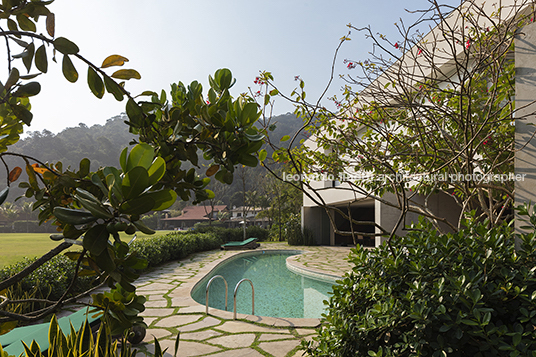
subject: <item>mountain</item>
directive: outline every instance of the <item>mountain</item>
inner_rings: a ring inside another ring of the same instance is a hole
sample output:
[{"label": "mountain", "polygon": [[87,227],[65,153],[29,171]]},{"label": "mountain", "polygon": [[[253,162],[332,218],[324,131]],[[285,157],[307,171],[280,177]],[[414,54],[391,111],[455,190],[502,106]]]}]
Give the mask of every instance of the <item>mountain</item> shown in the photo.
[{"label": "mountain", "polygon": [[[64,168],[77,168],[80,161],[87,157],[91,163],[91,170],[96,170],[102,166],[119,166],[119,156],[122,149],[137,137],[128,132],[128,126],[123,122],[128,119],[124,113],[107,120],[104,125],[94,125],[90,127],[82,123],[75,127],[70,127],[55,135],[48,130],[29,132],[26,137],[10,147],[8,152],[22,154],[35,158],[43,162],[55,163],[62,162]],[[271,125],[269,133],[270,140],[274,143],[288,145],[288,142],[279,143],[279,139],[286,135],[293,135],[302,124],[301,120],[291,113],[272,117],[269,122],[259,122],[259,128],[265,124]],[[234,203],[239,203],[236,198],[236,192],[242,190],[242,186],[236,178],[232,185],[226,188],[224,195],[219,199],[226,204],[230,204],[234,195]],[[249,169],[247,174],[252,178],[247,180],[251,183],[267,173],[260,165],[258,167]],[[17,166],[24,167],[25,163],[21,159],[10,156],[5,156],[6,162],[10,168]],[[23,195],[24,191],[13,185],[8,200],[12,201],[17,197]],[[209,163],[200,158],[198,174],[203,175]],[[0,183],[6,183],[6,172],[0,169]],[[189,168],[191,164],[185,163],[184,168]],[[299,145],[299,140],[295,141],[294,145]],[[298,139],[305,138],[301,134]]]}]

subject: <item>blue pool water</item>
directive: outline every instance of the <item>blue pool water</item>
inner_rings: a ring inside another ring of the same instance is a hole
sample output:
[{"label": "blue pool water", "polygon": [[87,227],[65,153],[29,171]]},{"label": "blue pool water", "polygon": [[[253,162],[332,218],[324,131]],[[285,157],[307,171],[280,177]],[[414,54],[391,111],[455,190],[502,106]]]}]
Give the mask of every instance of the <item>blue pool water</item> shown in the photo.
[{"label": "blue pool water", "polygon": [[[323,301],[329,299],[333,283],[317,280],[291,272],[286,266],[286,258],[297,253],[261,251],[257,254],[249,254],[239,255],[228,260],[219,265],[199,282],[192,291],[192,298],[199,303],[205,305],[207,283],[213,276],[222,275],[228,283],[228,311],[233,311],[233,300],[234,288],[239,281],[244,278],[250,279],[253,283],[255,294],[255,315],[263,316],[299,318],[319,318],[324,310]],[[221,278],[216,278],[210,286],[209,297],[209,307],[225,310],[225,284]],[[240,285],[237,295],[237,313],[252,314],[251,285],[246,281]]]}]

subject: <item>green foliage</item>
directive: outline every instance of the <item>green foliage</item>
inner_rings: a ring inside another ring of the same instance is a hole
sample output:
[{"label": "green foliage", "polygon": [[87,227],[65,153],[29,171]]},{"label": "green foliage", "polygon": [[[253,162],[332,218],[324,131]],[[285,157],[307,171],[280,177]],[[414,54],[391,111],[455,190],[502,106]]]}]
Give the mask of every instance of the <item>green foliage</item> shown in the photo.
[{"label": "green foliage", "polygon": [[158,223],[160,214],[159,212],[155,212],[155,213],[145,215],[141,217],[141,221],[148,227],[154,230],[156,230],[158,227]]},{"label": "green foliage", "polygon": [[126,331],[132,331],[141,328],[145,329],[147,326],[143,321],[142,317],[137,315],[145,310],[144,304],[147,299],[143,296],[139,296],[134,292],[130,292],[122,288],[118,283],[111,291],[92,295],[92,305],[98,308],[96,314],[103,318],[106,325],[110,330],[112,335],[119,335]]},{"label": "green foliage", "polygon": [[[0,30],[7,43],[9,77],[0,87],[0,155],[8,175],[7,186],[0,193],[0,203],[5,201],[10,185],[17,180],[23,171],[21,167],[10,169],[3,156],[13,156],[22,160],[28,179],[18,185],[25,190],[25,197],[34,199],[33,210],[39,210],[39,223],[51,222],[61,234],[50,235],[52,240],[63,240],[83,247],[83,252],[66,254],[82,268],[76,273],[85,276],[97,276],[99,282],[105,281],[113,292],[107,295],[96,295],[95,301],[112,320],[114,330],[139,323],[137,315],[143,308],[143,303],[134,298],[135,287],[132,283],[139,277],[139,271],[147,266],[147,262],[120,239],[119,231],[132,235],[138,230],[148,235],[155,232],[139,219],[144,214],[169,208],[179,197],[187,202],[193,193],[195,203],[215,197],[206,187],[211,179],[198,177],[193,167],[187,170],[181,164],[186,161],[198,167],[198,151],[203,152],[204,158],[211,161],[211,173],[221,182],[232,183],[235,164],[255,166],[259,163],[255,154],[262,145],[263,136],[254,125],[261,114],[255,102],[245,94],[234,100],[228,91],[235,82],[229,69],[219,69],[210,77],[209,102],[205,99],[202,86],[196,80],[187,87],[182,84],[172,84],[169,102],[164,91],[159,95],[150,91],[143,92],[140,96],[150,96],[150,101],[136,101],[124,87],[124,83],[118,83],[114,80],[140,79],[141,75],[134,69],[120,69],[108,75],[108,67],[121,66],[129,60],[119,55],[107,56],[100,68],[82,56],[77,45],[65,37],[54,38],[54,16],[47,7],[51,2],[4,1],[0,7],[0,18],[6,20],[10,33]],[[119,161],[121,169],[111,166],[102,167],[91,173],[89,159],[83,158],[76,169],[64,168],[61,162],[49,164],[32,157],[6,152],[7,146],[17,142],[23,124],[30,125],[32,118],[28,98],[40,93],[40,83],[28,80],[48,71],[48,51],[52,52],[53,63],[58,61],[55,56],[61,54],[63,75],[70,82],[76,82],[80,75],[73,60],[80,60],[88,66],[87,83],[90,91],[100,99],[108,92],[120,101],[127,95],[126,112],[131,133],[139,136],[138,144],[121,152]],[[165,253],[176,258],[213,245],[198,237],[190,236]],[[20,65],[19,60],[29,73],[35,67],[40,73],[22,76],[16,66]],[[46,17],[45,29],[38,35],[36,23],[39,17]],[[128,300],[142,306],[125,307]],[[12,56],[11,51],[20,47],[22,52]],[[34,40],[41,44],[36,52]]]},{"label": "green foliage", "polygon": [[[232,241],[244,241],[243,228],[227,228],[204,225],[199,225],[195,227],[194,232],[205,233],[213,233],[217,237],[224,243]],[[256,238],[260,241],[264,241],[268,240],[269,230],[256,226],[248,226],[246,229],[246,238]]]},{"label": "green foliage", "polygon": [[[534,355],[536,348],[536,274],[536,243],[533,223],[531,232],[517,237],[521,246],[516,251],[516,238],[511,227],[504,224],[490,228],[487,222],[477,222],[471,219],[464,222],[465,228],[454,234],[438,234],[429,223],[421,221],[405,236],[391,241],[392,251],[385,244],[372,251],[359,246],[352,251],[350,258],[355,267],[334,288],[327,311],[325,324],[320,328],[316,343],[304,343],[312,356],[520,356]],[[536,223],[536,216],[532,214],[530,220]]]},{"label": "green foliage", "polygon": [[161,264],[171,260],[175,260],[183,258],[193,253],[203,251],[215,249],[219,248],[223,242],[214,234],[211,233],[175,232],[164,235],[148,238],[141,240],[135,240],[131,245],[131,250],[134,251],[148,262],[149,267]]},{"label": "green foliage", "polygon": [[[311,246],[316,244],[313,236],[311,231],[306,228],[302,229],[300,216],[295,214],[290,216],[281,226],[281,231],[282,239],[288,242],[289,245],[300,245]],[[278,241],[279,239],[279,225],[274,225],[270,231],[271,240]]]},{"label": "green foliage", "polygon": [[151,97],[149,101],[136,102],[130,99],[126,106],[131,132],[139,135],[141,141],[153,146],[157,154],[165,160],[167,170],[160,183],[173,188],[182,200],[188,201],[193,193],[195,203],[211,198],[211,193],[204,188],[211,181],[197,178],[193,169],[185,170],[182,166],[183,161],[198,166],[198,149],[202,150],[204,159],[210,161],[211,173],[218,180],[228,184],[232,183],[235,165],[257,166],[258,160],[253,154],[262,147],[263,137],[254,125],[261,114],[253,100],[241,95],[237,100],[231,97],[229,90],[234,82],[231,72],[227,69],[219,69],[211,78],[207,101],[203,95],[203,87],[196,80],[187,86],[180,82],[172,85],[169,97],[164,91],[159,95],[153,92],[143,93]]},{"label": "green foliage", "polygon": [[[91,327],[86,320],[79,331],[75,331],[71,324],[70,333],[65,333],[59,326],[57,319],[54,315],[49,326],[48,338],[49,346],[46,351],[42,351],[39,345],[34,340],[29,346],[23,342],[25,352],[20,356],[29,357],[37,357],[45,355],[61,357],[76,356],[99,357],[135,357],[139,351],[135,350],[123,335],[120,339],[113,338],[113,333],[107,324],[101,324],[98,330],[95,334],[92,332]],[[154,357],[163,357],[168,349],[162,350],[158,341],[154,337],[155,350]],[[0,357],[10,357],[3,349],[0,345]],[[179,336],[178,334],[175,344],[175,351],[174,356],[176,356],[178,347]]]},{"label": "green foliage", "polygon": [[[66,290],[75,272],[75,265],[77,264],[67,257],[63,256],[57,256],[42,265],[19,283],[15,289],[20,289],[20,291],[32,291],[36,289],[35,298],[47,298],[51,300],[58,300]],[[37,258],[30,259],[26,258],[15,264],[0,269],[0,282],[18,273],[37,259]],[[90,277],[78,278],[71,295],[75,295],[87,290],[93,286],[94,278]]]}]

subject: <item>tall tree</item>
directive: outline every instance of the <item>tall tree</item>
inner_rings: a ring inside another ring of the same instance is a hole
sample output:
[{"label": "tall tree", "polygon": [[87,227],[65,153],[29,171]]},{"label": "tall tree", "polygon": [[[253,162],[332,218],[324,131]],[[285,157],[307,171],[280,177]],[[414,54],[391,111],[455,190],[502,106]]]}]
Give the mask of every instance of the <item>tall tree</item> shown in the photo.
[{"label": "tall tree", "polygon": [[[439,230],[458,230],[464,214],[476,210],[481,219],[487,218],[492,226],[510,218],[516,177],[514,173],[514,120],[524,120],[517,113],[520,105],[515,106],[513,53],[515,36],[521,28],[532,21],[533,14],[528,2],[515,2],[510,6],[466,2],[458,7],[447,6],[431,0],[429,9],[421,11],[421,20],[409,26],[397,23],[401,38],[393,40],[366,27],[362,28],[348,25],[352,31],[363,32],[373,43],[373,50],[369,59],[344,59],[348,72],[344,76],[348,83],[340,97],[331,98],[337,109],[329,111],[324,104],[306,102],[304,81],[289,97],[282,94],[275,88],[270,72],[260,77],[267,87],[268,96],[283,96],[297,104],[296,113],[305,120],[303,127],[290,140],[291,144],[302,130],[307,130],[313,134],[307,145],[294,151],[288,146],[279,148],[274,157],[278,161],[288,161],[303,179],[295,184],[311,199],[330,212],[334,211],[358,225],[375,222],[359,222],[343,210],[327,204],[322,193],[328,189],[315,187],[314,181],[325,179],[341,183],[333,189],[344,190],[356,202],[373,199],[398,210],[399,216],[393,228],[373,234],[393,237],[409,212],[424,216]],[[429,203],[429,198],[437,193],[450,197],[459,208],[460,216],[452,221],[439,214]],[[336,231],[344,235],[372,235],[369,232],[353,231]],[[426,26],[435,30],[425,36],[417,30]],[[350,33],[342,38],[338,49],[351,39]]]},{"label": "tall tree", "polygon": [[[187,86],[180,82],[172,85],[170,93],[146,91],[141,94],[146,100],[136,100],[117,80],[140,79],[139,73],[132,69],[120,69],[108,75],[109,67],[122,66],[128,59],[119,55],[110,55],[99,67],[82,55],[77,45],[64,37],[54,38],[54,16],[48,8],[49,2],[7,1],[0,6],[0,16],[6,24],[0,27],[0,34],[7,44],[7,71],[10,75],[0,88],[0,157],[7,175],[7,186],[0,193],[0,204],[6,200],[10,186],[26,171],[27,181],[18,184],[26,190],[26,197],[34,199],[33,209],[39,209],[39,223],[51,222],[62,233],[50,237],[61,242],[57,247],[17,274],[0,283],[0,291],[15,284],[45,262],[74,244],[82,246],[81,253],[69,255],[78,262],[73,283],[80,274],[93,275],[113,289],[120,300],[124,291],[135,292],[133,282],[147,263],[118,238],[120,230],[132,234],[139,230],[145,233],[154,233],[139,219],[144,213],[166,209],[178,198],[200,202],[211,197],[212,192],[205,190],[210,178],[198,178],[193,168],[184,170],[183,161],[198,166],[198,149],[212,164],[206,174],[226,183],[232,183],[235,164],[256,166],[258,162],[255,153],[262,145],[262,136],[254,126],[261,113],[252,99],[244,95],[234,99],[229,92],[235,82],[229,69],[220,69],[209,77],[210,87],[207,94],[196,80]],[[119,156],[120,168],[109,166],[90,171],[90,160],[83,158],[75,169],[64,167],[61,162],[47,164],[38,158],[10,152],[7,148],[18,140],[24,124],[29,125],[32,119],[29,97],[39,94],[41,87],[31,76],[22,76],[16,66],[22,65],[29,72],[34,68],[41,73],[47,73],[49,53],[62,59],[62,73],[69,82],[76,82],[79,77],[75,64],[80,60],[88,69],[87,79],[89,90],[100,99],[107,92],[119,100],[127,99],[126,110],[130,132],[137,136],[138,143],[130,150],[125,147]],[[132,311],[125,311],[115,296],[93,295],[93,304],[103,311],[114,334],[143,323],[137,312],[143,310],[144,297],[136,297]],[[37,312],[19,314],[0,309],[0,324],[9,321],[34,321],[57,310],[67,302],[77,301],[76,297],[68,298],[72,284],[59,301],[47,301],[48,307]],[[4,159],[9,156],[18,158],[23,167],[8,165]],[[36,20],[46,17],[46,27],[38,32]],[[18,303],[5,298],[2,307]],[[21,48],[22,53],[13,55],[15,48]]]}]

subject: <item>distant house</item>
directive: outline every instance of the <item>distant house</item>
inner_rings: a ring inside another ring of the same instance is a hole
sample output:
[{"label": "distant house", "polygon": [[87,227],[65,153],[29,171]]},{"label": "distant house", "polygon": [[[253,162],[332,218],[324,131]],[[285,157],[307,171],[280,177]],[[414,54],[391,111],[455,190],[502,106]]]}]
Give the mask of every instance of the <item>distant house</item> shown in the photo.
[{"label": "distant house", "polygon": [[175,217],[161,219],[161,223],[164,229],[176,229],[180,230],[193,228],[196,223],[200,223],[218,220],[218,213],[227,211],[227,206],[225,205],[205,206],[199,205],[201,206],[187,206],[182,211],[182,215]]},{"label": "distant house", "polygon": [[[230,218],[226,222],[229,227],[241,227],[245,223],[249,226],[254,225],[261,226],[267,228],[269,223],[268,218],[257,218],[257,215],[264,209],[257,207],[247,207],[242,206],[238,207],[233,207],[233,209],[229,210]],[[244,221],[244,211],[245,213],[245,219]]]}]

